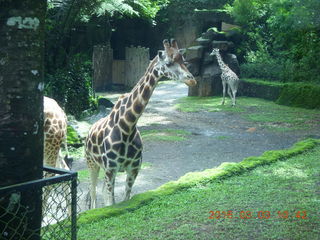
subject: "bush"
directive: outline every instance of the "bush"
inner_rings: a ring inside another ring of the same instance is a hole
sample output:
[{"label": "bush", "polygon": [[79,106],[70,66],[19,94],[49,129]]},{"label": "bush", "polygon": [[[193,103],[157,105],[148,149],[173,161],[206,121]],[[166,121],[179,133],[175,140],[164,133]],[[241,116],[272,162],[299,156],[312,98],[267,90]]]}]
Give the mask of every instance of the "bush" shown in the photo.
[{"label": "bush", "polygon": [[270,82],[261,80],[251,79],[242,79],[242,81],[239,90],[239,95],[242,95],[252,97],[264,98],[264,99],[276,101],[276,103],[283,105],[306,108],[311,109],[320,109],[320,86],[315,84],[305,83],[290,83]]},{"label": "bush", "polygon": [[282,65],[274,61],[269,61],[271,62],[263,63],[247,63],[240,65],[241,77],[246,78],[256,78],[265,79],[273,81],[278,81],[282,79],[282,75],[283,67]]},{"label": "bush", "polygon": [[87,60],[86,55],[77,54],[70,60],[65,69],[58,69],[55,73],[51,75],[47,74],[46,79],[46,85],[45,94],[57,100],[60,104],[64,106],[67,113],[71,114],[78,118],[84,110],[96,108],[96,104],[93,99],[92,80],[92,62]]},{"label": "bush", "polygon": [[279,104],[291,106],[309,108],[311,109],[320,108],[320,86],[315,85],[311,84],[301,83],[287,83],[289,84],[285,84],[277,101],[275,101]]}]

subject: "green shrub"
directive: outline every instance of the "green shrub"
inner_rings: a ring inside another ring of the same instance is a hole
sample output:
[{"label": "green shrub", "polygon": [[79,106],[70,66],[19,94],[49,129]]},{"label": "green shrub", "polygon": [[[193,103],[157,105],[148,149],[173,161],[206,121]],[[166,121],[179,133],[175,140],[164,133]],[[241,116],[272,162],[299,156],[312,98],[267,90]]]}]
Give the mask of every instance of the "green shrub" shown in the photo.
[{"label": "green shrub", "polygon": [[273,82],[254,79],[242,79],[241,84],[239,90],[239,95],[242,95],[252,97],[256,97],[276,101],[276,103],[283,105],[299,107],[307,108],[311,109],[320,108],[320,85],[308,83],[287,83]]},{"label": "green shrub", "polygon": [[67,140],[68,146],[78,147],[83,145],[82,141],[80,137],[76,131],[72,126],[68,125],[67,130]]},{"label": "green shrub", "polygon": [[246,78],[258,78],[270,80],[274,81],[278,81],[281,79],[283,66],[275,61],[269,61],[271,62],[263,63],[247,63],[240,65],[241,77]]},{"label": "green shrub", "polygon": [[288,83],[290,84],[285,84],[277,101],[276,102],[283,105],[293,106],[300,107],[308,108],[312,109],[316,108],[320,108],[320,87],[319,85],[300,83]]},{"label": "green shrub", "polygon": [[93,98],[92,81],[92,62],[87,60],[87,58],[85,55],[77,54],[72,58],[64,69],[58,69],[55,73],[51,75],[47,74],[46,79],[46,85],[45,94],[53,98],[65,107],[66,112],[75,116],[78,118],[83,111],[91,108],[95,108],[96,104]]}]

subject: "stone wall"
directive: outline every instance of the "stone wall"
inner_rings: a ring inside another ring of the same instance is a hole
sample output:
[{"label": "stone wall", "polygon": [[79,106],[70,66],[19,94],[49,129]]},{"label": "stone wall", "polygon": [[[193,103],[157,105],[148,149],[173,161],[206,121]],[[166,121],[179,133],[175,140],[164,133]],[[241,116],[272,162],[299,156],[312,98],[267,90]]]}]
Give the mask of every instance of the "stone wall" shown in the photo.
[{"label": "stone wall", "polygon": [[186,60],[188,63],[188,67],[191,73],[196,77],[198,84],[194,87],[189,87],[189,96],[209,96],[220,95],[222,92],[222,85],[220,75],[221,75],[221,71],[215,56],[209,56],[213,48],[218,48],[225,63],[239,76],[240,72],[239,66],[236,55],[234,54],[235,50],[234,44],[231,40],[233,36],[232,31],[231,33],[219,32],[216,28],[212,28],[205,32],[200,35],[200,37],[196,39],[194,46],[187,48],[186,55]]}]

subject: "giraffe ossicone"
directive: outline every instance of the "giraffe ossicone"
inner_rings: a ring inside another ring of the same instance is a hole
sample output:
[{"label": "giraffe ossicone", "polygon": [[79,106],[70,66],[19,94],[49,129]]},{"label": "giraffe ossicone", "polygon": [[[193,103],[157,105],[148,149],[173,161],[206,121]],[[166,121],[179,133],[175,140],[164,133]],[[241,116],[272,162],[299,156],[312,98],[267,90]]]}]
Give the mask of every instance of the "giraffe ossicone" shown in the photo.
[{"label": "giraffe ossicone", "polygon": [[90,188],[90,208],[96,208],[96,189],[98,178],[98,174],[101,167],[105,173],[105,205],[111,205],[115,203],[114,190],[115,178],[118,171],[124,170],[127,174],[124,200],[130,199],[131,190],[141,166],[143,145],[140,133],[136,125],[138,120],[142,114],[159,80],[163,77],[184,82],[190,86],[196,85],[196,81],[185,65],[183,56],[180,51],[176,40],[172,39],[170,43],[167,39],[163,41],[164,50],[158,51],[157,55],[150,63],[145,73],[132,90],[132,91],[121,96],[115,104],[109,115],[96,122],[91,128],[86,139],[85,149],[86,155],[87,165],[89,169],[91,181]]},{"label": "giraffe ossicone", "polygon": [[223,89],[223,96],[222,105],[224,105],[225,99],[226,85],[228,90],[227,90],[230,97],[232,101],[232,106],[236,106],[236,94],[238,89],[239,83],[239,79],[237,75],[233,72],[229,66],[224,63],[218,48],[214,48],[210,54],[212,56],[216,56],[218,63],[222,73],[221,72],[221,77]]}]

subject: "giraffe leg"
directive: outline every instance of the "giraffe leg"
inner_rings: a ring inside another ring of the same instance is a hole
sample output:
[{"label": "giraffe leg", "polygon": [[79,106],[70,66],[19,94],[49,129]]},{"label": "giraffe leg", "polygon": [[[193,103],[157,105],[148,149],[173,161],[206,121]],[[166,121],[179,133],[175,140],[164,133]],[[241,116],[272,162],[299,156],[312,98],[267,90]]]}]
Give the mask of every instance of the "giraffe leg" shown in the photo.
[{"label": "giraffe leg", "polygon": [[230,97],[232,101],[232,106],[234,106],[235,105],[234,100],[234,98],[232,94],[233,90],[231,93],[232,88],[229,84],[228,86],[228,94]]},{"label": "giraffe leg", "polygon": [[131,199],[130,198],[130,194],[131,194],[132,187],[138,174],[140,168],[140,164],[138,168],[131,169],[133,168],[129,168],[125,171],[127,172],[126,184],[125,193],[125,197],[124,201]]},{"label": "giraffe leg", "polygon": [[90,188],[90,198],[89,202],[90,206],[91,209],[96,208],[96,200],[97,202],[96,195],[96,190],[98,178],[100,167],[92,161],[88,160],[88,164],[90,175],[90,181],[91,179]]},{"label": "giraffe leg", "polygon": [[114,204],[115,204],[114,189],[115,182],[115,178],[117,171],[116,169],[107,169],[105,173],[105,180],[106,186],[103,188],[105,188],[104,193],[105,191],[105,202],[106,206],[110,206]]},{"label": "giraffe leg", "polygon": [[234,102],[234,107],[236,104],[236,95],[237,91],[236,88],[233,92]]},{"label": "giraffe leg", "polygon": [[221,105],[224,105],[225,101],[226,86],[226,82],[224,81],[222,81],[223,91],[223,99]]}]

